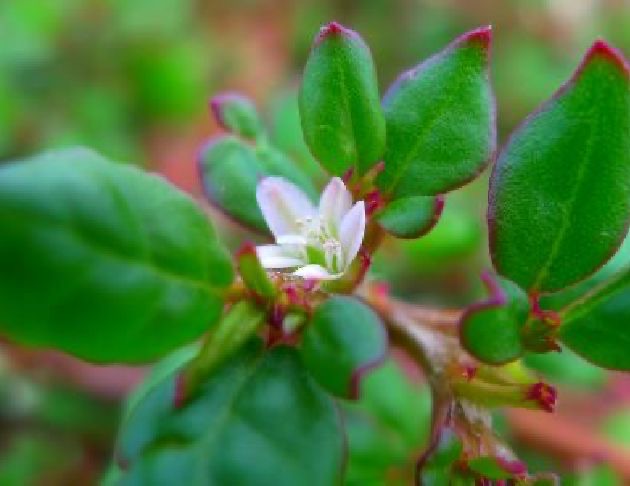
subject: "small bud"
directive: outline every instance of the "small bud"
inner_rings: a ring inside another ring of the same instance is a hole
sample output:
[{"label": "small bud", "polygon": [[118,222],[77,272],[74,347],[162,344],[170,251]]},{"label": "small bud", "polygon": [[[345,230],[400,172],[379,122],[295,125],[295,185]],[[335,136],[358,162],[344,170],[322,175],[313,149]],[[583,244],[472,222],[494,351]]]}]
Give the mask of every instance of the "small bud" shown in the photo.
[{"label": "small bud", "polygon": [[541,409],[551,413],[554,411],[557,398],[557,392],[555,388],[543,382],[539,382],[530,386],[526,394],[526,398],[537,403]]},{"label": "small bud", "polygon": [[234,93],[225,93],[215,96],[210,102],[210,108],[220,126],[226,130],[246,138],[254,139],[263,132],[263,126],[255,106],[249,99],[241,95]]}]

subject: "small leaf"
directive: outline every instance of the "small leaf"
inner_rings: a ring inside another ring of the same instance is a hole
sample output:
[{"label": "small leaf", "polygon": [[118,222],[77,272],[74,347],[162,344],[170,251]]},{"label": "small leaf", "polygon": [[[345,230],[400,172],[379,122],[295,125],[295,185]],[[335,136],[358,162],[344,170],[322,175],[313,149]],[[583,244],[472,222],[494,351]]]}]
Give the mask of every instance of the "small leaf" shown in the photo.
[{"label": "small leaf", "polygon": [[496,142],[494,111],[494,100],[489,81],[488,62],[491,33],[490,26],[466,33],[457,39],[442,51],[399,77],[384,96],[383,103],[387,127],[387,144],[384,169],[377,178],[377,184],[383,193],[393,199],[424,195],[437,195],[461,186],[478,175],[492,158]]},{"label": "small leaf", "polygon": [[240,136],[245,138],[254,139],[264,133],[263,125],[255,106],[252,101],[245,97],[236,93],[225,93],[215,96],[210,102],[210,108],[218,123],[226,130]]},{"label": "small leaf", "polygon": [[464,313],[460,322],[460,337],[462,344],[468,352],[481,361],[490,364],[502,364],[517,359],[523,352],[523,345],[521,341],[521,329],[527,319],[529,312],[529,301],[527,295],[515,284],[507,280],[499,278],[495,279],[487,273],[482,277],[490,295],[486,301],[469,306]]},{"label": "small leaf", "polygon": [[314,42],[305,69],[299,96],[299,107],[305,140],[312,153],[332,175],[342,175],[348,168],[355,167],[361,175],[381,159],[385,146],[385,122],[380,104],[376,72],[369,48],[358,34],[333,21],[321,29]]},{"label": "small leaf", "polygon": [[344,447],[339,418],[332,400],[317,386],[303,367],[296,351],[286,347],[276,347],[266,352],[257,340],[249,343],[204,381],[195,397],[181,408],[174,408],[173,403],[177,376],[171,375],[151,391],[135,408],[122,427],[117,446],[117,458],[126,466],[121,485],[162,483],[195,485],[224,484],[293,486],[297,484],[310,486],[338,484],[341,474]]},{"label": "small leaf", "polygon": [[45,154],[26,161],[0,167],[0,225],[3,229],[0,241],[0,332],[11,339],[27,345],[53,347],[91,361],[106,362],[139,362],[152,360],[198,337],[216,322],[223,308],[224,290],[232,281],[233,273],[229,256],[217,240],[211,224],[191,199],[158,177],[147,174],[133,167],[109,162],[93,152],[85,149],[66,149]]},{"label": "small leaf", "polygon": [[394,236],[398,238],[411,239],[417,238],[427,233],[437,224],[444,206],[444,200],[443,196],[417,196],[395,200],[388,204],[383,210],[376,214],[376,218],[381,227]]},{"label": "small leaf", "polygon": [[257,254],[255,246],[250,243],[246,243],[239,251],[236,255],[238,270],[247,288],[253,292],[256,296],[267,298],[273,298],[277,293],[275,288],[266,271],[262,266]]},{"label": "small leaf", "polygon": [[576,353],[599,366],[612,369],[630,371],[630,356],[628,352],[630,341],[630,268],[627,268],[608,281],[597,287],[563,311],[563,321],[559,331],[559,339]]},{"label": "small leaf", "polygon": [[357,399],[359,393],[359,383],[365,372],[381,362],[387,350],[387,336],[379,318],[370,308],[355,298],[342,296],[335,296],[328,299],[315,310],[313,317],[304,334],[301,351],[306,366],[313,375],[327,390],[340,397]]},{"label": "small leaf", "polygon": [[[497,480],[513,478],[515,473],[510,470],[510,464],[507,464],[500,459],[490,456],[479,456],[468,461],[468,465],[470,469],[485,478]],[[526,473],[526,469],[522,471],[519,466],[519,471],[521,474]],[[514,462],[520,466],[521,466],[521,462]]]},{"label": "small leaf", "polygon": [[307,177],[287,158],[283,154],[269,146],[264,146],[258,150],[233,136],[223,136],[211,140],[201,151],[199,159],[200,173],[207,198],[215,205],[229,216],[246,225],[261,232],[267,232],[267,227],[256,200],[256,186],[263,177],[273,175],[284,177],[300,186],[308,193],[314,195],[315,191]]},{"label": "small leaf", "polygon": [[516,130],[502,151],[491,178],[488,217],[491,257],[498,272],[533,293],[558,291],[583,279],[594,272],[614,254],[626,234],[630,217],[630,98],[628,65],[620,54],[601,40],[591,47],[572,79]]}]

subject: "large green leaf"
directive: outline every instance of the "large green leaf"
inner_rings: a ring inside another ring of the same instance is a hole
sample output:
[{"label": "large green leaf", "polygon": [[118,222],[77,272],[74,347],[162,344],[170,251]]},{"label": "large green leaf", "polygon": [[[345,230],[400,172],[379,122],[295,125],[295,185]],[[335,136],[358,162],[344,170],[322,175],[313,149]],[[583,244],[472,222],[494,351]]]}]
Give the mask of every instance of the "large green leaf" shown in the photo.
[{"label": "large green leaf", "polygon": [[339,176],[351,167],[356,167],[361,175],[381,159],[385,146],[385,122],[380,103],[375,67],[368,47],[357,33],[334,22],[322,27],[315,40],[305,68],[299,96],[299,107],[305,140],[313,154],[328,171]]},{"label": "large green leaf", "polygon": [[360,381],[366,372],[382,361],[387,351],[387,335],[379,317],[365,304],[353,297],[341,296],[333,296],[316,308],[313,317],[304,334],[301,350],[306,366],[316,379],[328,390],[338,396],[346,398],[358,398]]},{"label": "large green leaf", "polygon": [[102,362],[138,362],[151,360],[198,337],[219,318],[223,305],[223,291],[231,282],[233,273],[229,257],[217,240],[212,226],[193,201],[160,178],[126,165],[110,163],[95,153],[84,149],[67,149],[0,167],[0,268],[0,333],[23,344],[58,348],[88,360]]},{"label": "large green leaf", "polygon": [[590,361],[602,367],[630,371],[630,297],[630,268],[626,268],[610,280],[597,287],[563,311],[563,322],[559,331],[559,339],[574,351]]},{"label": "large green leaf", "polygon": [[285,156],[278,150],[266,145],[255,147],[233,136],[222,136],[211,140],[202,150],[199,159],[201,177],[207,198],[227,215],[246,225],[262,232],[267,231],[267,227],[256,200],[256,187],[261,178],[272,175],[282,176],[302,187],[309,195],[314,195],[315,191],[309,179]]},{"label": "large green leaf", "polygon": [[601,40],[592,46],[572,79],[538,110],[532,114],[514,134],[501,153],[491,179],[489,212],[490,246],[493,262],[498,272],[532,292],[551,292],[560,290],[587,277],[607,261],[620,245],[627,231],[630,214],[630,90],[628,66],[621,55]]},{"label": "large green leaf", "polygon": [[331,485],[339,482],[343,463],[343,441],[338,414],[332,401],[313,381],[303,366],[296,351],[286,347],[278,347],[265,351],[259,341],[252,341],[201,383],[197,394],[181,408],[175,408],[173,402],[176,390],[176,375],[172,375],[148,393],[136,406],[121,430],[116,454],[126,469],[120,485],[171,484],[204,485],[212,484],[241,485]]},{"label": "large green leaf", "polygon": [[394,199],[423,195],[436,195],[458,187],[477,176],[493,156],[496,142],[494,112],[494,100],[489,81],[488,61],[491,32],[489,27],[470,32],[460,37],[442,51],[404,74],[390,87],[383,100],[387,129],[387,144],[384,170],[377,179],[377,183],[382,192]]}]

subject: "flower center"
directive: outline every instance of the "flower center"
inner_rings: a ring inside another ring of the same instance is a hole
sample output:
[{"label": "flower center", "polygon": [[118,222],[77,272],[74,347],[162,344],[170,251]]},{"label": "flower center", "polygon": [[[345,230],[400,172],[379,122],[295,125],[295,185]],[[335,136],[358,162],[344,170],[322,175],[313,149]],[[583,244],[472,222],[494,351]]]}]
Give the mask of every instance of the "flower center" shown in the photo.
[{"label": "flower center", "polygon": [[307,247],[306,251],[309,262],[323,265],[329,270],[336,273],[341,272],[343,268],[343,256],[342,247],[339,239],[332,235],[330,233],[323,222],[319,217],[304,217],[296,220],[296,224],[300,231],[300,236],[304,237]]}]

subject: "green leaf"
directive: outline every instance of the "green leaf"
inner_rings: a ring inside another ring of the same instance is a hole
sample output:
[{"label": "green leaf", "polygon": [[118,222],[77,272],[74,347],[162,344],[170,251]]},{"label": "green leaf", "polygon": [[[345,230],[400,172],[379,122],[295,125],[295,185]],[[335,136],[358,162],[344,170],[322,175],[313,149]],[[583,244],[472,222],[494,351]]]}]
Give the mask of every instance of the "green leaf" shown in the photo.
[{"label": "green leaf", "polygon": [[562,349],[562,352],[554,352],[542,354],[538,353],[529,353],[524,356],[523,361],[527,367],[539,373],[544,377],[557,384],[564,385],[578,389],[595,390],[599,390],[605,385],[607,378],[606,372],[600,368],[595,366],[574,353],[568,349]]},{"label": "green leaf", "polygon": [[471,459],[468,464],[471,470],[486,478],[497,480],[512,478],[513,474],[506,469],[495,457],[489,456],[482,456]]},{"label": "green leaf", "polygon": [[367,376],[362,384],[361,398],[355,402],[343,402],[342,407],[349,445],[348,468],[345,480],[346,486],[384,485],[405,486],[413,482],[416,461],[418,453],[425,444],[429,434],[431,418],[431,394],[428,387],[414,383],[393,360],[389,360]]},{"label": "green leaf", "polygon": [[630,217],[630,98],[628,65],[620,54],[601,40],[591,47],[572,79],[516,130],[502,151],[491,178],[488,218],[491,256],[498,272],[532,293],[558,291],[583,279],[594,272],[614,254],[626,234]]},{"label": "green leaf", "polygon": [[251,100],[244,96],[234,93],[226,93],[215,96],[210,102],[210,107],[218,123],[226,130],[240,136],[245,138],[254,139],[264,133],[263,125],[255,106]]},{"label": "green leaf", "polygon": [[530,307],[527,295],[515,284],[505,279],[499,278],[495,279],[487,273],[481,275],[490,295],[486,301],[469,306],[464,313],[460,322],[460,336],[461,342],[468,352],[481,361],[490,364],[502,364],[517,359],[523,352],[523,345],[521,339],[521,330],[527,319]]},{"label": "green leaf", "polygon": [[203,382],[198,394],[182,408],[174,408],[173,399],[176,388],[176,376],[172,375],[154,389],[139,403],[122,428],[117,448],[117,456],[127,468],[120,484],[185,484],[189,485],[224,484],[253,485],[268,484],[293,486],[297,484],[327,486],[339,482],[343,461],[343,439],[338,415],[333,402],[310,378],[295,350],[287,347],[276,347],[267,352],[257,340],[250,342]]},{"label": "green leaf", "polygon": [[192,200],[158,177],[147,174],[133,167],[109,162],[93,152],[85,149],[68,149],[48,153],[26,161],[0,167],[0,225],[3,229],[0,241],[0,332],[11,339],[27,345],[53,347],[91,361],[102,362],[140,362],[152,360],[198,337],[218,319],[222,310],[224,289],[232,282],[233,273],[229,256],[218,242],[211,224]]},{"label": "green leaf", "polygon": [[385,169],[378,175],[377,184],[382,192],[394,199],[423,195],[437,195],[461,186],[478,175],[492,158],[496,142],[493,95],[489,84],[488,61],[491,30],[487,27],[464,34],[439,53],[402,75],[389,89],[383,100],[387,129],[387,146],[385,154]]},{"label": "green leaf", "polygon": [[444,206],[444,200],[443,196],[417,196],[395,200],[390,203],[381,211],[375,215],[376,219],[382,228],[394,236],[399,238],[412,239],[420,237],[427,233],[437,224]]},{"label": "green leaf", "polygon": [[333,22],[322,28],[315,39],[305,68],[299,96],[299,107],[305,140],[312,153],[332,175],[342,175],[348,168],[355,167],[361,175],[381,159],[385,146],[385,122],[380,104],[376,72],[369,48],[357,33]]},{"label": "green leaf", "polygon": [[308,178],[287,158],[280,152],[269,146],[255,148],[233,136],[222,136],[211,140],[202,150],[199,159],[201,177],[207,198],[215,205],[229,216],[246,225],[261,232],[267,232],[267,227],[256,200],[256,186],[261,178],[272,175],[282,176],[295,183],[312,196],[315,192]]},{"label": "green leaf", "polygon": [[358,399],[360,381],[364,374],[382,361],[387,350],[387,337],[383,326],[378,316],[365,304],[353,297],[335,296],[327,300],[316,309],[304,335],[301,350],[306,366],[320,384],[333,394],[346,398]]},{"label": "green leaf", "polygon": [[257,254],[255,246],[250,243],[246,243],[241,248],[236,255],[238,271],[246,287],[250,290],[257,296],[268,299],[272,298],[276,295],[277,291],[267,272],[262,266]]},{"label": "green leaf", "polygon": [[558,334],[561,341],[579,355],[601,367],[626,371],[630,371],[630,355],[628,351],[630,344],[630,274],[630,267],[626,269],[590,292],[563,311],[563,321]]}]

